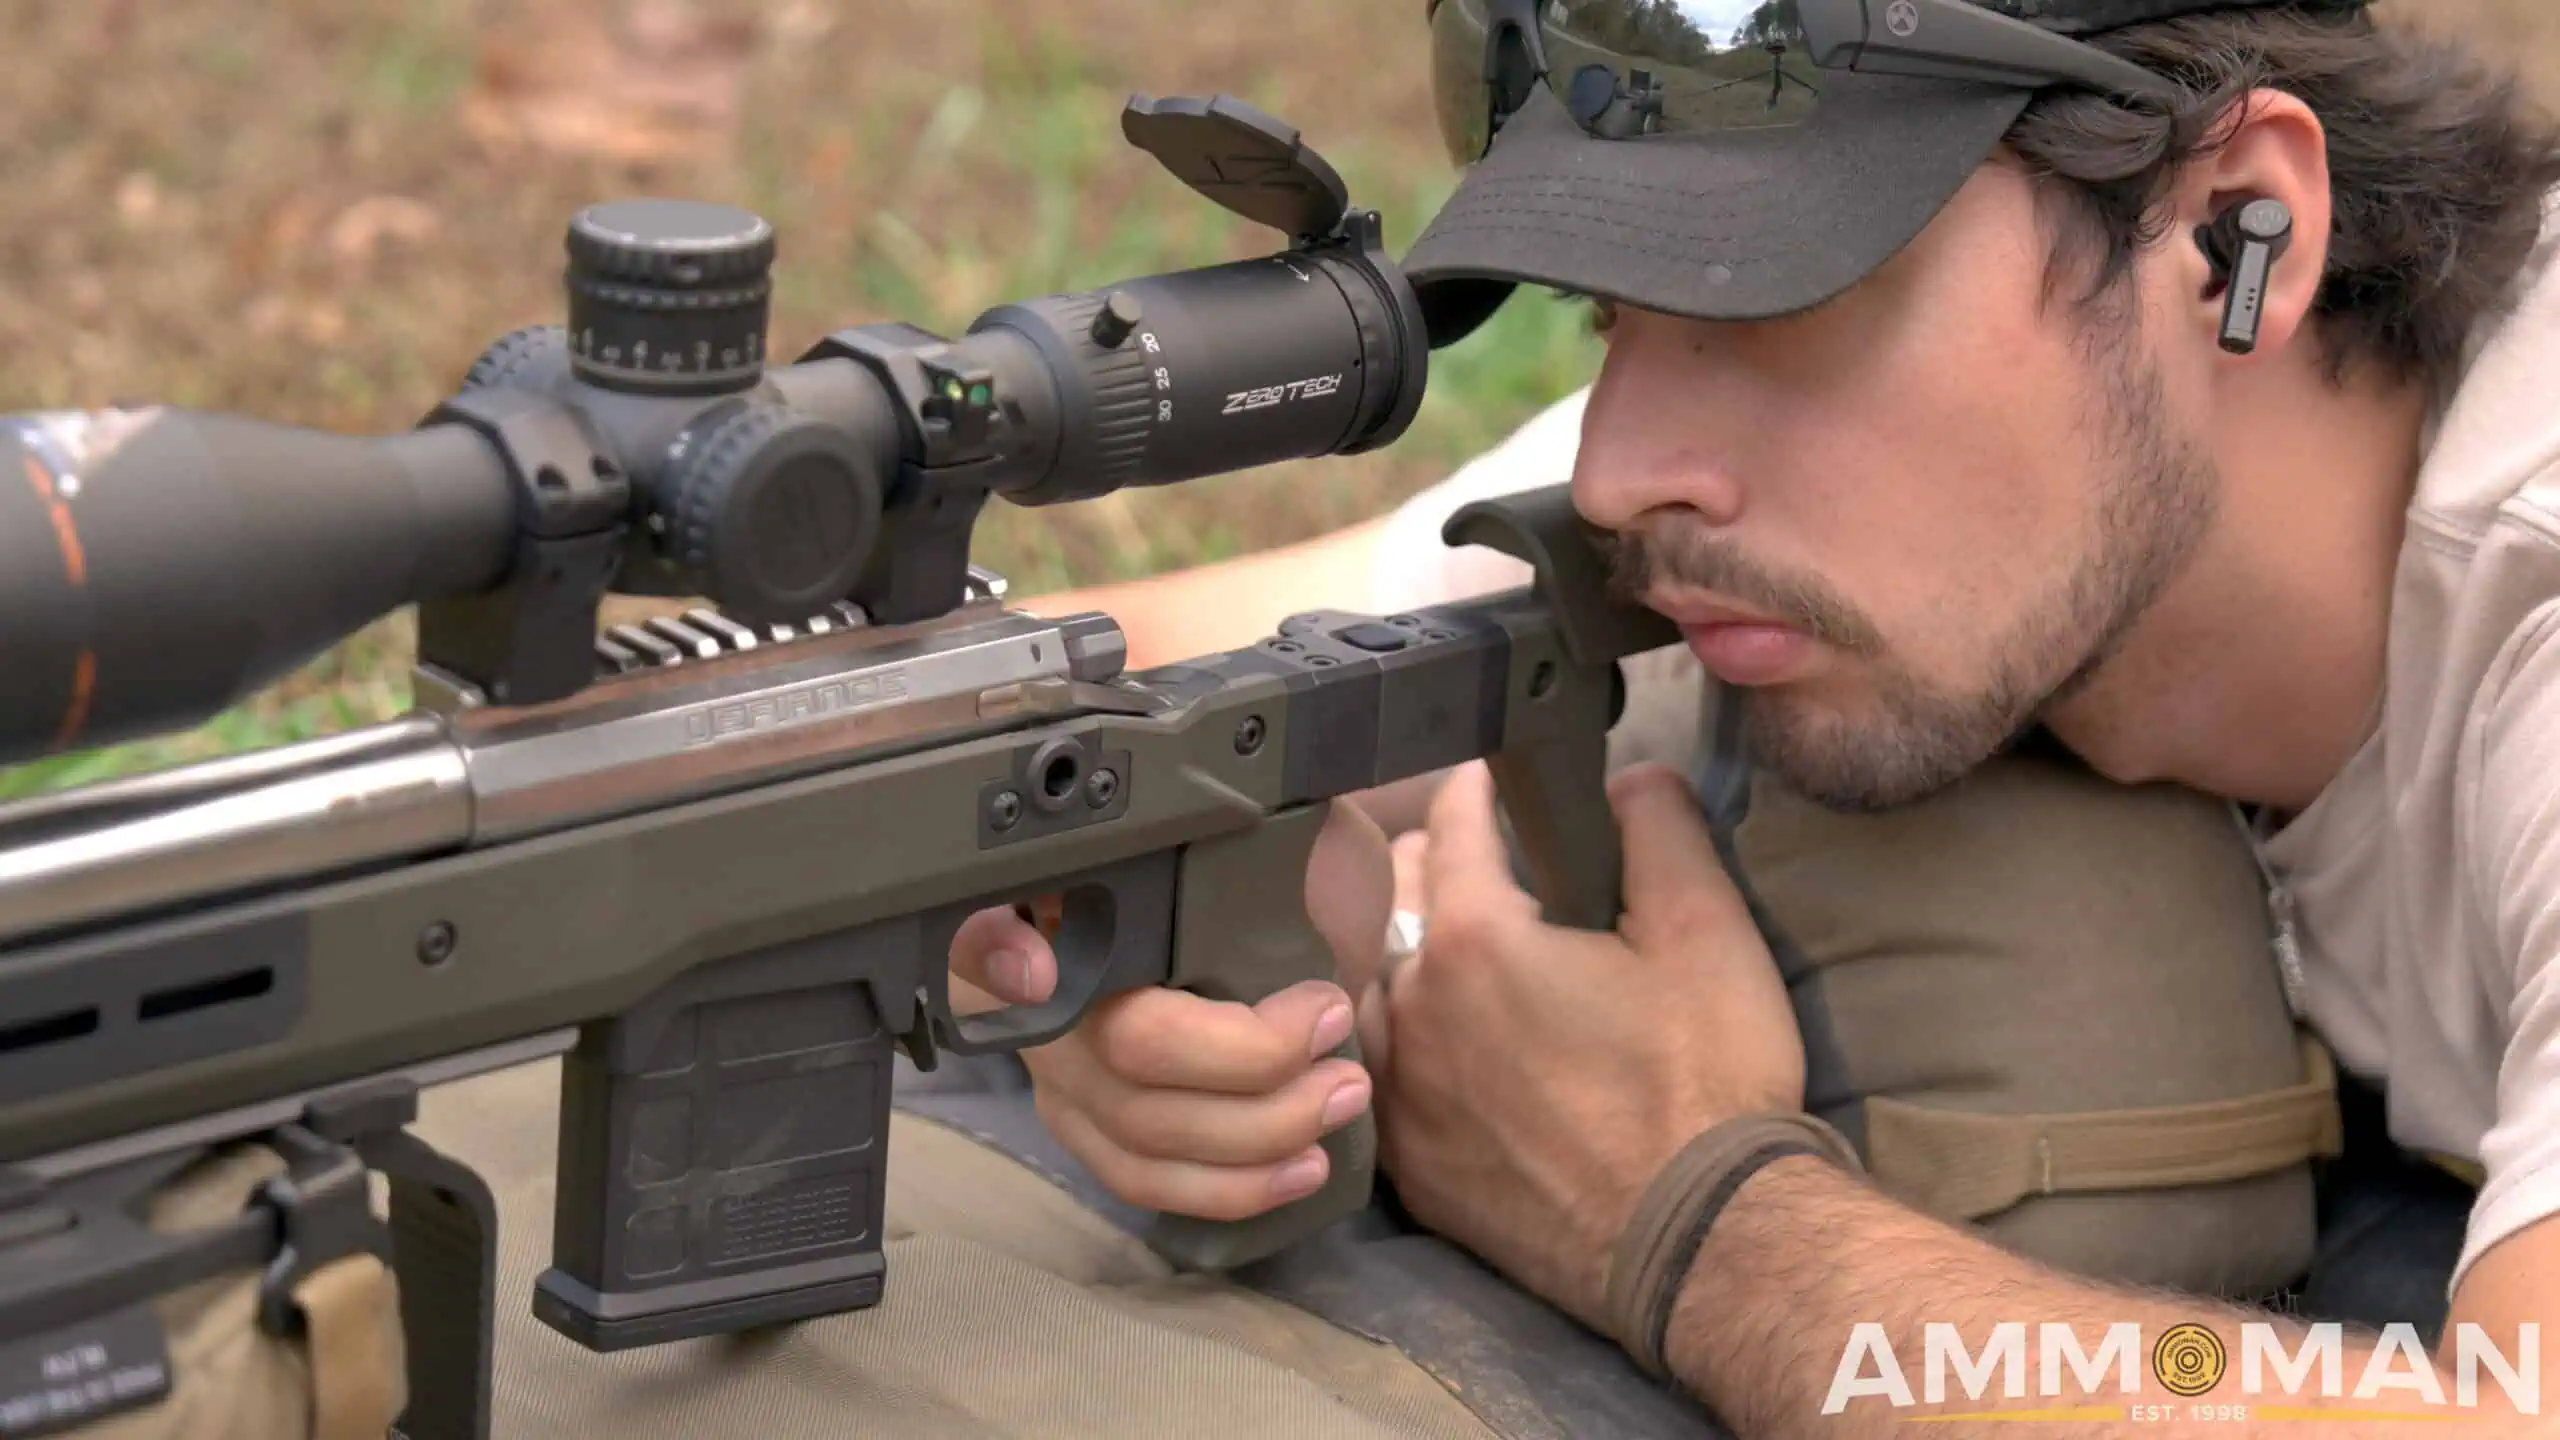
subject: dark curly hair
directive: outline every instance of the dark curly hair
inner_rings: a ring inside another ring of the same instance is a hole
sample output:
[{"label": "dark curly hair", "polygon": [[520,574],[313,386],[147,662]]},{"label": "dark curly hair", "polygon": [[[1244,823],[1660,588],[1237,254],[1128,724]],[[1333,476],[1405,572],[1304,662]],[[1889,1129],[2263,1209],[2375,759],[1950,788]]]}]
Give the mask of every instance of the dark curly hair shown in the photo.
[{"label": "dark curly hair", "polygon": [[2087,276],[2084,304],[2103,300],[2129,275],[2138,252],[2162,239],[2170,219],[2161,203],[2183,165],[2227,140],[2233,105],[2255,89],[2277,89],[2301,98],[2326,128],[2334,211],[2327,266],[2314,313],[2332,383],[2361,362],[2378,363],[2394,378],[2444,389],[2456,378],[2472,333],[2504,310],[2543,230],[2545,195],[2560,184],[2560,130],[2524,95],[2516,76],[2495,70],[2459,43],[2373,22],[2368,12],[2285,7],[2209,12],[2089,37],[2091,43],[2180,81],[2184,97],[2166,106],[2065,91],[2041,95],[2011,131],[2007,145],[2047,186],[2054,229],[2054,277]]}]

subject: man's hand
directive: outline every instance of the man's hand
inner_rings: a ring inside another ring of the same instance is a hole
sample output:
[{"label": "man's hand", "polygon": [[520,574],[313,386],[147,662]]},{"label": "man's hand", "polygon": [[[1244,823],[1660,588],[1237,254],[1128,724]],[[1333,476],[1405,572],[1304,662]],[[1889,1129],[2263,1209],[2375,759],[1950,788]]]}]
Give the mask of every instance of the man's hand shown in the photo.
[{"label": "man's hand", "polygon": [[[1351,991],[1330,981],[1308,981],[1246,1006],[1161,988],[1142,989],[1102,1001],[1065,1038],[1024,1052],[1040,1114],[1058,1140],[1118,1197],[1143,1208],[1219,1220],[1243,1219],[1312,1193],[1328,1176],[1328,1159],[1318,1141],[1367,1109],[1373,1088],[1362,1066],[1328,1056],[1353,1030]],[[1275,884],[1302,879],[1310,920],[1350,974],[1371,973],[1383,944],[1393,885],[1384,835],[1359,807],[1335,803],[1303,877],[1272,877]],[[1008,909],[972,915],[955,938],[952,961],[955,1009],[1039,1003],[1055,992],[1056,958],[1043,932]]]},{"label": "man's hand", "polygon": [[1646,765],[1613,776],[1608,792],[1623,835],[1625,912],[1614,935],[1555,928],[1542,922],[1538,902],[1515,883],[1496,825],[1494,785],[1482,764],[1457,771],[1434,802],[1427,832],[1398,841],[1399,903],[1428,918],[1423,953],[1363,993],[1364,1052],[1379,1075],[1381,1159],[1413,1215],[1587,1323],[1600,1324],[1610,1252],[1648,1182],[1686,1142],[1723,1118],[1803,1105],[1805,1062],[1797,1025],[1775,963],[1716,853],[1693,796],[1675,771]]}]

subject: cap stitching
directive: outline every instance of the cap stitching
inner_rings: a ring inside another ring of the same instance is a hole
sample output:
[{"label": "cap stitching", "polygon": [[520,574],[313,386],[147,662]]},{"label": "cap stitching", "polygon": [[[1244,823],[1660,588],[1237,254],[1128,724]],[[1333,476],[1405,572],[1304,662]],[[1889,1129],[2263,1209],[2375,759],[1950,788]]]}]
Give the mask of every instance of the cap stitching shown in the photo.
[{"label": "cap stitching", "polygon": [[[1647,225],[1632,223],[1625,215],[1696,221],[1702,219],[1695,211],[1674,211],[1641,207],[1617,207],[1618,214],[1598,214],[1582,208],[1514,202],[1495,206],[1470,204],[1448,208],[1434,218],[1424,237],[1479,220],[1496,221],[1508,216],[1533,215],[1567,219],[1606,229],[1627,229],[1726,244],[1740,238],[1729,228],[1705,229],[1671,225]],[[1570,201],[1578,197],[1554,197]]]},{"label": "cap stitching", "polygon": [[[1573,217],[1601,225],[1623,225],[1626,221],[1578,210],[1524,203],[1525,198],[1496,204],[1469,203],[1445,209],[1428,228],[1435,230],[1472,216],[1530,213]],[[1710,218],[1729,218],[1720,216],[1701,216],[1696,208],[1682,209],[1640,205],[1618,205],[1609,207],[1623,215],[1630,214],[1652,220],[1697,222]],[[1537,197],[1568,202],[1589,201],[1595,197],[1553,192]],[[1725,240],[1735,238],[1729,230],[1699,232],[1699,238]],[[1669,232],[1681,229],[1678,224],[1665,224],[1655,227]]]},{"label": "cap stitching", "polygon": [[1514,187],[1540,193],[1578,198],[1609,198],[1616,195],[1673,195],[1692,202],[1710,197],[1693,189],[1631,182],[1598,181],[1575,177],[1524,177],[1508,180],[1492,176],[1474,184],[1454,202],[1472,207],[1480,197],[1504,194]]},{"label": "cap stitching", "polygon": [[[1480,221],[1462,216],[1457,221],[1436,228],[1426,241],[1451,234],[1516,232],[1525,234],[1565,238],[1645,256],[1688,263],[1704,261],[1723,264],[1735,270],[1769,265],[1770,257],[1750,257],[1731,259],[1715,254],[1703,255],[1629,242],[1607,235],[1590,235],[1558,228],[1508,223],[1488,217]],[[1511,213],[1583,220],[1591,218],[1574,212],[1530,210]],[[1413,267],[1408,256],[1409,268],[1430,269],[1429,265]],[[1715,238],[1729,243],[1732,236]],[[1633,227],[1611,226],[1616,230]]]}]

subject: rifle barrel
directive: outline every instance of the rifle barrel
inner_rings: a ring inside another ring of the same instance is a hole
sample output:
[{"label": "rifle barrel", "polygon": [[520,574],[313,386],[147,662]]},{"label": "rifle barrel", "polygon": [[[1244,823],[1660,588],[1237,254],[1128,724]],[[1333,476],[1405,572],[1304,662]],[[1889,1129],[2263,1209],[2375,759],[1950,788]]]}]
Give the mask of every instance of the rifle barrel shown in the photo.
[{"label": "rifle barrel", "polygon": [[375,863],[461,846],[472,834],[473,798],[465,755],[436,716],[415,714],[362,730],[0,807],[0,942],[71,923],[287,880],[303,881]]}]

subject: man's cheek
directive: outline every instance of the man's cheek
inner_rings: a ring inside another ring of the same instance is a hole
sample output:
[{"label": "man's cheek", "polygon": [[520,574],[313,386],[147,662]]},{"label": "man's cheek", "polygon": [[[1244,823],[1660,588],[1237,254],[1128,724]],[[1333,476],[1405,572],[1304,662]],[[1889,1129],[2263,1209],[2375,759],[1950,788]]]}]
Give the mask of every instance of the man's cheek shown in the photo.
[{"label": "man's cheek", "polygon": [[2036,566],[2022,558],[2033,537],[1984,534],[1949,539],[1937,554],[1969,556],[1957,564],[1933,563],[1925,575],[1905,569],[1892,577],[1889,593],[1880,598],[1877,622],[1884,643],[1878,653],[1865,657],[1868,672],[1881,683],[1901,682],[1899,688],[1942,693],[1964,693],[1980,685],[1989,656],[2020,627],[2025,597],[2037,591],[2032,576]]}]

